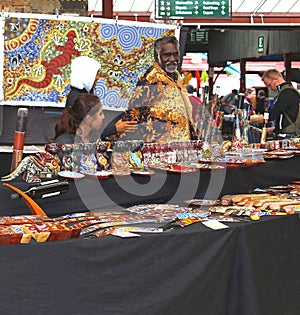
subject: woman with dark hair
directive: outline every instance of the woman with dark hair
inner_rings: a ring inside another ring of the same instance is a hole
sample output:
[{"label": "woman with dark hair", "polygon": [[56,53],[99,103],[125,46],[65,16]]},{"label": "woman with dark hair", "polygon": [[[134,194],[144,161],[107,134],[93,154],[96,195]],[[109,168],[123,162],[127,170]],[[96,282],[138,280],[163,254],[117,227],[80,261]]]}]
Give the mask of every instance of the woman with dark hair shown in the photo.
[{"label": "woman with dark hair", "polygon": [[266,101],[266,96],[265,91],[261,89],[261,90],[258,91],[257,95],[256,108],[255,110],[257,114],[264,114],[266,107],[265,105]]},{"label": "woman with dark hair", "polygon": [[75,99],[71,107],[68,107],[63,110],[62,115],[60,119],[57,123],[55,127],[55,134],[54,141],[59,144],[70,144],[75,142],[81,142],[86,143],[93,142],[99,139],[99,131],[105,117],[102,110],[102,105],[99,99],[96,95],[87,93],[83,93],[78,95]]},{"label": "woman with dark hair", "polygon": [[[66,103],[66,107],[71,107],[73,103],[75,98],[80,94],[94,94],[94,88],[97,82],[97,75],[100,67],[100,63],[94,59],[87,56],[79,56],[73,60],[71,64],[70,85],[70,91],[67,97]],[[125,132],[130,132],[135,130],[137,125],[135,121],[122,121],[123,112],[116,116],[106,127],[103,131],[101,137],[104,139],[112,140],[117,138]]]}]

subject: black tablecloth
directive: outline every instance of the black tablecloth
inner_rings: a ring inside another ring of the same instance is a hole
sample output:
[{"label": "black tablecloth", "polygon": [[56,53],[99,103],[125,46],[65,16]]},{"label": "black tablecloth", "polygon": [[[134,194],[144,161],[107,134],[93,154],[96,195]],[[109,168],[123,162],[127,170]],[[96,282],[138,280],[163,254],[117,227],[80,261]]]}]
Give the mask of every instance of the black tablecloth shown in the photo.
[{"label": "black tablecloth", "polygon": [[299,218],[295,215],[265,219],[260,222],[231,224],[229,229],[213,231],[198,223],[179,231],[150,235],[143,235],[139,238],[124,239],[108,236],[97,239],[81,239],[24,245],[2,245],[0,259],[1,288],[0,301],[2,314],[113,314],[175,314],[236,315],[268,315],[299,314],[300,304],[299,294],[300,290],[299,273],[300,255]]},{"label": "black tablecloth", "polygon": [[[293,158],[285,160],[267,160],[263,165],[233,169],[197,172],[189,174],[168,174],[158,171],[151,177],[145,177],[133,175],[129,176],[103,179],[85,178],[78,181],[70,182],[70,191],[59,196],[43,199],[36,199],[36,201],[48,215],[52,217],[72,212],[97,211],[115,210],[141,203],[171,203],[182,204],[183,200],[197,198],[216,199],[226,194],[245,193],[257,187],[264,188],[274,185],[287,185],[293,180],[300,180],[300,155]],[[2,203],[2,215],[13,215],[30,213],[22,199],[11,199],[11,191],[5,187],[0,187],[0,199]],[[9,183],[25,191],[29,186],[19,178]],[[8,156],[0,154],[0,160]]]},{"label": "black tablecloth", "polygon": [[[153,235],[143,234],[138,238],[123,239],[111,236],[107,236],[97,239],[85,239],[16,245],[1,245],[0,265],[1,275],[0,304],[2,314],[131,314],[190,314],[221,315],[266,315],[299,314],[300,302],[298,295],[300,291],[299,273],[300,257],[300,234],[299,219],[297,215],[265,218],[258,222],[231,223],[228,229],[213,231],[198,223],[180,230]],[[49,216],[57,216],[65,213],[92,210],[111,210],[139,203],[182,203],[184,199],[195,197],[199,198],[247,191],[256,187],[287,184],[291,181],[299,179],[299,157],[287,160],[271,160],[259,166],[228,170],[224,172],[202,172],[182,175],[157,172],[150,178],[146,177],[130,176],[121,178],[95,179],[88,178],[70,183],[70,191],[59,196],[36,200]],[[10,198],[10,189],[0,186],[1,214],[8,215],[31,213],[21,199],[14,200]],[[25,190],[28,185],[19,179],[10,183]]]}]

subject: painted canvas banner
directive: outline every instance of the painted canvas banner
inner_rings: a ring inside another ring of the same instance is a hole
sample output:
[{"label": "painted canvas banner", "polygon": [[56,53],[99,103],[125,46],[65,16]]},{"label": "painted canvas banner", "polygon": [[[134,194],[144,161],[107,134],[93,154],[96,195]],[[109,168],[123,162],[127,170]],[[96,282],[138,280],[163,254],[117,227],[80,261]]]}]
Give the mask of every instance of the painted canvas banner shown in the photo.
[{"label": "painted canvas banner", "polygon": [[79,17],[72,17],[45,15],[23,14],[17,14],[2,15],[1,20],[4,33],[0,43],[3,48],[3,54],[0,58],[0,65],[3,64],[3,73],[0,78],[3,89],[0,96],[1,105],[57,106],[63,107],[70,88],[70,69],[71,61],[78,56],[86,55],[93,58],[100,62],[99,78],[94,91],[103,103],[104,109],[117,110],[122,110],[126,108],[133,90],[138,79],[153,62],[153,42],[158,38],[169,34],[175,35],[177,26],[171,25],[138,22]]}]

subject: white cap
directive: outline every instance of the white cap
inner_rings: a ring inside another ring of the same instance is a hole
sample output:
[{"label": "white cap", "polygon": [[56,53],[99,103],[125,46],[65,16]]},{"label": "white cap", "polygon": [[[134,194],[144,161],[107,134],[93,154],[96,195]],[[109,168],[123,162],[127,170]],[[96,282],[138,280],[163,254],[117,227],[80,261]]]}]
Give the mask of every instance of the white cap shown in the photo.
[{"label": "white cap", "polygon": [[89,92],[90,92],[94,84],[96,77],[98,71],[100,67],[101,66],[99,62],[94,59],[87,56],[79,56],[72,61],[71,66],[70,84],[74,87],[79,89],[83,89],[84,88]]}]

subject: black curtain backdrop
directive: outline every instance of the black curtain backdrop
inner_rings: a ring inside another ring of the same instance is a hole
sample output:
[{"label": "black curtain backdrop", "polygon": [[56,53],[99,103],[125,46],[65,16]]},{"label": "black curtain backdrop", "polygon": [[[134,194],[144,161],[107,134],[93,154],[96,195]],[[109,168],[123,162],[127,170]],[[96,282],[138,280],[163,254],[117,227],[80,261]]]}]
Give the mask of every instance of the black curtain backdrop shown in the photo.
[{"label": "black curtain backdrop", "polygon": [[[51,142],[55,134],[54,128],[56,123],[60,118],[63,108],[54,108],[31,107],[21,106],[27,108],[28,108],[28,116],[26,132],[25,139],[25,145],[42,145]],[[1,106],[3,113],[2,119],[3,119],[2,127],[0,135],[0,145],[12,145],[14,140],[14,132],[16,125],[18,106]],[[110,121],[114,119],[121,111],[116,111],[104,110],[105,120],[103,125],[101,131],[108,125]],[[0,120],[0,128],[1,126],[1,118]]]}]

